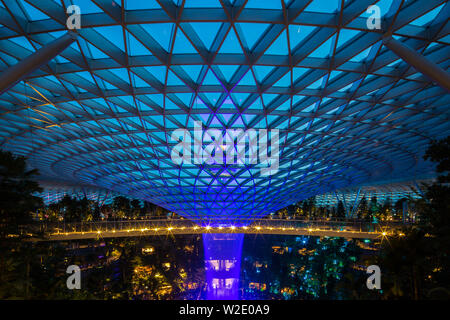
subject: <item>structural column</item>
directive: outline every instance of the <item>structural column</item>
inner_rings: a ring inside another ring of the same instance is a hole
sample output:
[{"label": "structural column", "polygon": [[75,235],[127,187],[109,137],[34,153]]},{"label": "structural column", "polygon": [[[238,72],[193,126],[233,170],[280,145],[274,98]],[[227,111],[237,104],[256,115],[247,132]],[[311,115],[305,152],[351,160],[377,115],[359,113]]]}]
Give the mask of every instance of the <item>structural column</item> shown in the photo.
[{"label": "structural column", "polygon": [[75,41],[77,37],[77,33],[69,31],[64,35],[41,48],[16,64],[3,71],[0,75],[0,95],[6,91],[31,73],[47,63],[58,55]]},{"label": "structural column", "polygon": [[450,91],[450,74],[443,69],[435,63],[430,61],[422,55],[402,42],[396,40],[391,36],[383,38],[383,44],[392,51],[398,56],[410,65],[423,74],[429,78],[448,91]]}]

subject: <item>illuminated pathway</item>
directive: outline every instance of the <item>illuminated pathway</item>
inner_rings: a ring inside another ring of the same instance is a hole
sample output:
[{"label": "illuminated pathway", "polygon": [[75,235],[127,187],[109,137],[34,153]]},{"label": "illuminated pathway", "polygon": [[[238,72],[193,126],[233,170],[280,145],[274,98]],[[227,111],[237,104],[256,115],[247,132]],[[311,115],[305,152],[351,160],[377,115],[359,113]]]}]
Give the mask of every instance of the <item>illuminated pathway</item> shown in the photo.
[{"label": "illuminated pathway", "polygon": [[215,220],[210,220],[214,227],[204,221],[197,224],[192,221],[184,219],[154,219],[150,220],[130,220],[77,223],[66,224],[60,223],[39,225],[40,229],[48,235],[45,240],[56,241],[121,237],[152,236],[160,236],[175,235],[231,233],[244,234],[299,235],[373,239],[391,236],[396,233],[402,234],[399,230],[403,224],[390,222],[391,223],[374,224],[362,221],[328,220],[296,220],[274,219],[259,219],[248,221],[248,225],[239,227],[232,225],[222,226]]}]

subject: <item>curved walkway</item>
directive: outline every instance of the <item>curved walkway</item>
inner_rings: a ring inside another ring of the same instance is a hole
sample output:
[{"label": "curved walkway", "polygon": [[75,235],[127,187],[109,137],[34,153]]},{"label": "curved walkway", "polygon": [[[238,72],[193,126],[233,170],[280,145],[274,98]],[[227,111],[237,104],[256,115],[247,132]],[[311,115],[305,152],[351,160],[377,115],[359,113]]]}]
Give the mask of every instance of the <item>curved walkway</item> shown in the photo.
[{"label": "curved walkway", "polygon": [[400,229],[403,224],[394,222],[375,224],[357,220],[338,220],[322,219],[316,220],[282,219],[249,219],[244,222],[242,218],[239,225],[234,225],[227,221],[218,219],[206,221],[193,221],[185,219],[149,219],[145,220],[102,221],[79,223],[47,223],[39,225],[39,230],[47,235],[44,239],[33,238],[38,241],[57,241],[121,237],[154,236],[183,235],[209,233],[233,233],[287,235],[298,235],[373,239],[391,236],[396,233],[401,234]]}]

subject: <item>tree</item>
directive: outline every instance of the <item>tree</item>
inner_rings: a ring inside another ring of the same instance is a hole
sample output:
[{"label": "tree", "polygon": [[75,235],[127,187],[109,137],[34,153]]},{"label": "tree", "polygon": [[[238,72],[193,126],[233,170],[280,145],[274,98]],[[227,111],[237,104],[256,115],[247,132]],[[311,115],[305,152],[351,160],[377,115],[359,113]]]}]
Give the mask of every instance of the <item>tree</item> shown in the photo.
[{"label": "tree", "polygon": [[93,219],[94,211],[94,204],[85,197],[79,200],[70,196],[66,194],[60,201],[58,205],[60,209],[63,214],[65,220],[69,222],[76,221],[74,222],[84,221],[88,221]]},{"label": "tree", "polygon": [[113,199],[113,203],[112,206],[116,217],[123,218],[129,215],[131,210],[130,201],[128,198],[122,196],[118,196]]},{"label": "tree", "polygon": [[446,183],[450,182],[450,135],[446,138],[441,140],[433,141],[430,145],[425,154],[424,159],[432,161],[437,162],[436,171],[439,175],[438,180],[441,183]]},{"label": "tree", "polygon": [[295,215],[295,206],[296,205],[292,204],[288,206],[287,209],[287,216],[292,217],[296,216]]},{"label": "tree", "polygon": [[368,212],[368,205],[366,197],[364,196],[361,200],[359,205],[357,215],[358,219],[367,218]]},{"label": "tree", "polygon": [[58,203],[52,203],[47,206],[39,210],[39,218],[42,220],[53,222],[59,221],[61,217],[60,212],[61,214],[61,211],[58,205]]},{"label": "tree", "polygon": [[98,203],[98,202],[94,204],[93,215],[93,220],[96,221],[100,219],[101,215],[100,207]]},{"label": "tree", "polygon": [[428,159],[438,163],[436,169],[437,173],[442,173],[438,177],[438,181],[430,185],[424,185],[425,189],[425,193],[423,198],[414,204],[419,212],[419,221],[425,231],[442,240],[441,244],[449,245],[450,235],[450,206],[450,187],[448,184],[450,181],[450,152],[450,136],[440,141],[435,141],[430,145],[423,159]]},{"label": "tree", "polygon": [[316,216],[316,200],[315,196],[308,198],[309,215],[310,218]]},{"label": "tree", "polygon": [[302,203],[302,212],[304,217],[308,217],[309,211],[310,210],[309,207],[309,202],[307,200],[303,200]]},{"label": "tree", "polygon": [[140,215],[142,210],[141,204],[140,200],[134,199],[130,202],[131,208],[132,216],[136,217]]},{"label": "tree", "polygon": [[379,215],[381,219],[387,219],[392,213],[392,207],[391,198],[389,197],[387,197],[384,203],[381,207],[379,211]]},{"label": "tree", "polygon": [[[38,174],[38,170],[28,170],[25,157],[15,156],[9,152],[0,151],[0,268],[0,299],[11,298],[29,297],[32,286],[30,279],[31,264],[32,262],[30,251],[34,245],[30,242],[21,242],[24,237],[20,231],[20,226],[32,222],[32,212],[36,210],[43,205],[43,200],[33,194],[43,192],[38,183],[32,179]],[[13,237],[8,237],[12,234],[16,235]]]},{"label": "tree", "polygon": [[385,242],[376,263],[383,268],[384,278],[389,280],[386,284],[386,297],[405,297],[413,299],[434,298],[450,299],[450,294],[446,288],[450,288],[450,217],[450,187],[448,187],[450,166],[450,140],[447,138],[441,141],[434,141],[428,149],[424,158],[438,163],[436,172],[445,175],[439,175],[437,181],[430,185],[423,185],[423,196],[414,203],[418,216],[418,224],[404,229],[403,234],[390,238],[389,242]]},{"label": "tree", "polygon": [[373,218],[377,216],[379,211],[379,207],[377,203],[377,198],[376,196],[372,196],[369,205],[368,220],[372,221]]},{"label": "tree", "polygon": [[408,199],[404,197],[402,198],[397,200],[394,205],[395,215],[398,218],[402,219],[403,217],[404,203],[408,201]]},{"label": "tree", "polygon": [[339,200],[337,208],[337,217],[340,218],[344,218],[345,216],[345,209],[342,201],[340,200]]},{"label": "tree", "polygon": [[144,201],[144,214],[146,215],[148,214],[153,215],[155,214],[155,210],[157,206],[154,204],[147,201]]},{"label": "tree", "polygon": [[39,184],[32,179],[39,174],[36,169],[32,170],[27,169],[26,158],[21,156],[15,156],[10,152],[0,151],[0,223],[4,226],[13,227],[30,222],[32,217],[31,213],[43,205],[43,201],[40,197],[33,195],[43,191]]}]

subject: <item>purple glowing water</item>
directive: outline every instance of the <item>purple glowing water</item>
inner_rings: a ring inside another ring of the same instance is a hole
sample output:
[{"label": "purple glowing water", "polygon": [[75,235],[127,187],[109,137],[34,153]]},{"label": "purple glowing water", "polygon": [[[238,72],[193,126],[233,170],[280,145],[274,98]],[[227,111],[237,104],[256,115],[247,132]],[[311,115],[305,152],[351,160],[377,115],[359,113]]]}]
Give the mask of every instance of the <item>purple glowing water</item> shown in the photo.
[{"label": "purple glowing water", "polygon": [[242,246],[244,234],[203,234],[203,239],[205,259],[205,267],[207,286],[207,300],[238,300],[239,296],[238,292],[239,286]]}]

